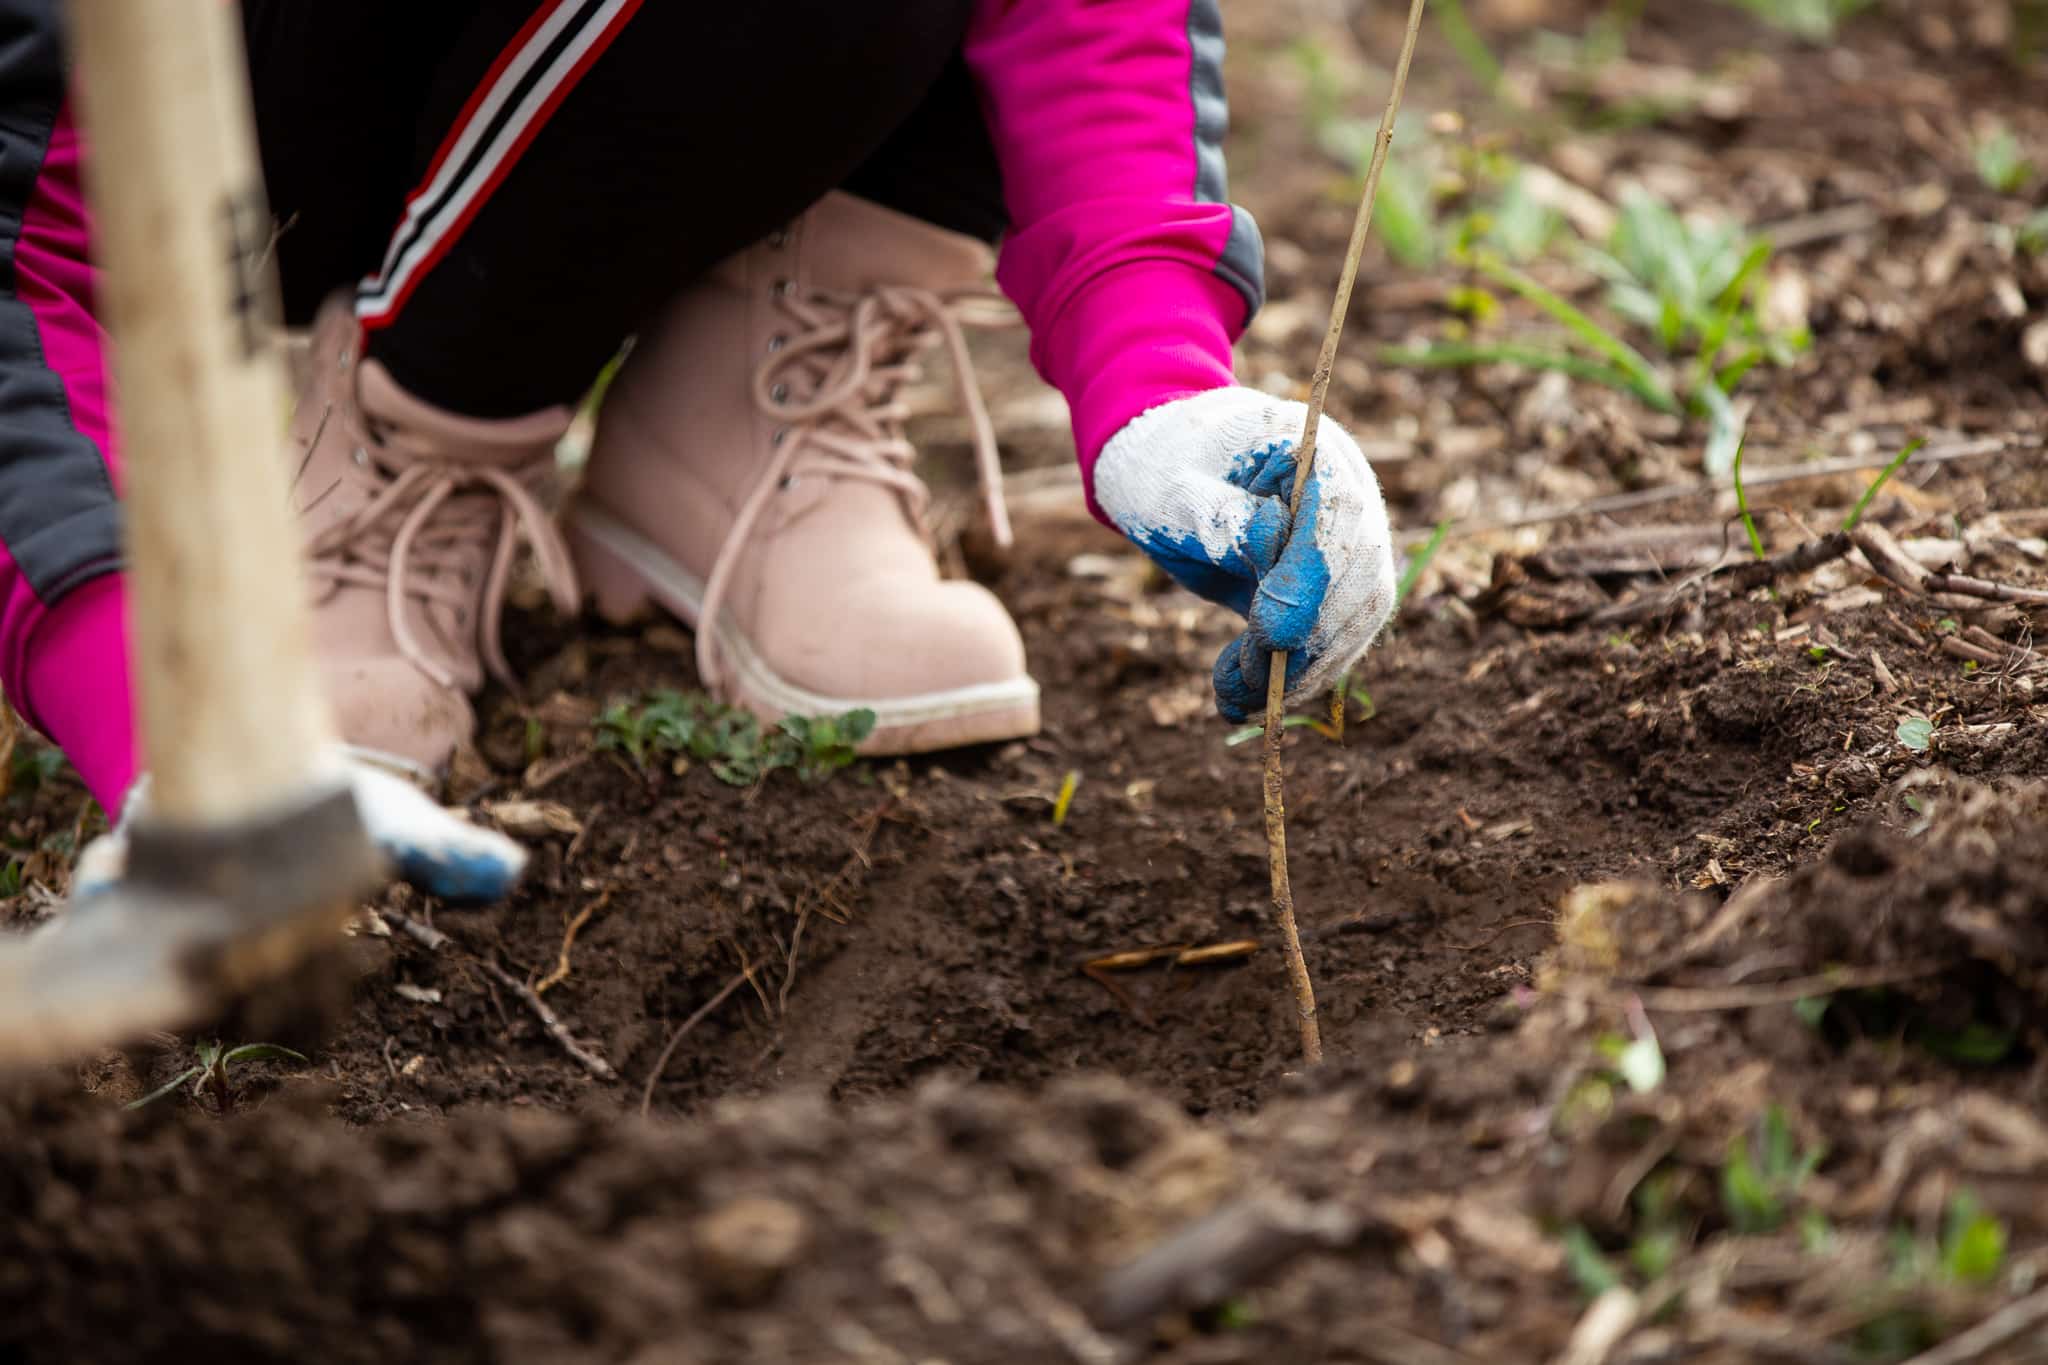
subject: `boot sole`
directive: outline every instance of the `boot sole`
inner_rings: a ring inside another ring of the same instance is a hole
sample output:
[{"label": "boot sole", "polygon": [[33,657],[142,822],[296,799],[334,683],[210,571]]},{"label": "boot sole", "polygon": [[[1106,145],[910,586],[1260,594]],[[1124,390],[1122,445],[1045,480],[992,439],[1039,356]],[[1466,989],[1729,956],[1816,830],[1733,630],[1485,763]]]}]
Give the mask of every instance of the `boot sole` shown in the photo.
[{"label": "boot sole", "polygon": [[[726,612],[715,628],[731,668],[731,701],[770,722],[787,715],[824,716],[864,708],[875,712],[876,727],[858,751],[869,756],[909,754],[1034,736],[1041,730],[1039,687],[1030,677],[912,696],[871,699],[822,695],[784,680],[772,670]],[[565,515],[565,530],[577,561],[585,594],[605,621],[622,626],[644,617],[650,604],[657,604],[698,630],[705,584],[651,541],[597,508],[578,502]]]}]

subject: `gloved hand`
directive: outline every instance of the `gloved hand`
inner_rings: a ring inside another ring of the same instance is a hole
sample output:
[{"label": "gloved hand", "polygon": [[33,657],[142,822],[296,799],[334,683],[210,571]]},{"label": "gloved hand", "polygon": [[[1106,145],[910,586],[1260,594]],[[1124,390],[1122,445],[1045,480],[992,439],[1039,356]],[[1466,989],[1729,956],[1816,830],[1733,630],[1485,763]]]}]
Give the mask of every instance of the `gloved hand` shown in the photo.
[{"label": "gloved hand", "polygon": [[1288,649],[1287,702],[1293,706],[1325,691],[1367,651],[1391,613],[1396,579],[1388,521],[1375,476],[1354,439],[1326,415],[1320,422],[1312,473],[1291,535],[1282,536],[1307,406],[1242,387],[1224,387],[1164,403],[1132,420],[1104,445],[1093,471],[1095,499],[1119,529],[1181,586],[1247,616],[1247,629],[1220,652],[1212,677],[1218,711],[1236,722],[1264,711],[1272,649]]},{"label": "gloved hand", "polygon": [[[372,842],[389,863],[392,875],[431,895],[462,902],[488,902],[504,898],[516,884],[529,858],[524,848],[501,833],[474,825],[432,800],[409,781],[352,757],[336,756],[348,772],[359,812]],[[73,872],[72,900],[79,901],[114,884],[125,874],[129,827],[148,804],[148,780],[146,775],[133,785],[114,828],[82,849]]]}]

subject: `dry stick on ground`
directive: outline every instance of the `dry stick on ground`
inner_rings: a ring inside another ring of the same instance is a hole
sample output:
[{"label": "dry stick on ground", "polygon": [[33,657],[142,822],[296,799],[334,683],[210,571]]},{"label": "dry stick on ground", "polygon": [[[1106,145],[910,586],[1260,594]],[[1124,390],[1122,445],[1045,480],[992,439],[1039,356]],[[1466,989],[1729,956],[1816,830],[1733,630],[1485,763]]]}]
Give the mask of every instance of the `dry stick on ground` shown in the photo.
[{"label": "dry stick on ground", "polygon": [[567,923],[558,955],[558,962],[555,968],[532,986],[536,995],[540,995],[569,977],[571,970],[571,952],[578,932],[594,913],[608,904],[615,892],[608,888],[595,899],[584,906]]},{"label": "dry stick on ground", "polygon": [[[1728,485],[1710,480],[1619,493],[1574,504],[1539,507],[1519,516],[1452,527],[1446,535],[1450,539],[1546,524],[1582,516],[1606,515],[1726,491]],[[1745,475],[1744,484],[1748,491],[1779,484],[1811,480],[1883,468],[1891,462],[1888,456],[1838,458],[1783,468],[1765,468]],[[1992,437],[1922,447],[1901,470],[2020,451],[2011,439]],[[1417,532],[1418,542],[1431,533]]]},{"label": "dry stick on ground", "polygon": [[[1417,38],[1425,0],[1412,0],[1405,34],[1332,305],[1330,320],[1313,377],[1282,540],[1292,531],[1313,466],[1318,430],[1350,297]],[[1288,650],[1275,650],[1271,657],[1264,734],[1263,796],[1272,893],[1291,985],[1296,1001],[1304,1063],[1311,1066],[1321,1063],[1322,1048],[1313,989],[1300,944],[1286,858],[1283,771],[1280,747],[1284,717]]]},{"label": "dry stick on ground", "polygon": [[430,951],[437,951],[452,942],[448,935],[428,924],[396,911],[379,907],[377,913],[389,925],[405,933]]},{"label": "dry stick on ground", "polygon": [[644,1118],[650,1111],[654,1091],[670,1059],[681,1040],[739,988],[753,979],[754,969],[750,964],[688,1017],[669,1038],[648,1076],[643,1091],[640,1113]]},{"label": "dry stick on ground", "polygon": [[[511,990],[534,1014],[548,1033],[574,1060],[600,1079],[613,1080],[617,1075],[603,1058],[580,1044],[560,1018],[534,991],[491,960],[477,957],[476,962],[490,978]],[[390,925],[405,933],[430,951],[438,951],[454,942],[450,936],[422,922],[396,911],[380,908],[377,913]]]},{"label": "dry stick on ground", "polygon": [[1981,598],[1989,601],[2032,606],[2048,606],[2048,591],[2020,588],[1965,575],[1930,572],[1923,581],[1924,588],[1931,594],[1942,593]]},{"label": "dry stick on ground", "polygon": [[1943,1344],[1912,1358],[1906,1365],[1963,1365],[1989,1359],[1992,1353],[2022,1335],[2048,1322],[2048,1289],[2042,1289],[2014,1302],[1992,1314],[1974,1327]]},{"label": "dry stick on ground", "polygon": [[1165,1238],[1104,1278],[1097,1296],[1097,1320],[1114,1332],[1144,1326],[1164,1312],[1196,1309],[1225,1300],[1306,1250],[1342,1248],[1357,1239],[1364,1227],[1363,1219],[1342,1208],[1281,1195],[1256,1195],[1229,1202]]},{"label": "dry stick on ground", "polygon": [[1711,582],[1717,590],[1714,600],[1724,600],[1765,585],[1783,576],[1807,572],[1847,555],[1854,546],[1850,533],[1834,532],[1767,559],[1747,562],[1692,576],[1666,590],[1622,601],[1590,614],[1589,623],[1598,626],[1633,624],[1665,615],[1696,599],[1703,604],[1708,600],[1701,594],[1702,582]]},{"label": "dry stick on ground", "polygon": [[533,990],[493,960],[479,957],[477,963],[487,975],[509,990],[534,1014],[550,1037],[575,1061],[596,1077],[608,1081],[617,1079],[616,1072],[604,1058],[579,1043],[557,1014]]}]

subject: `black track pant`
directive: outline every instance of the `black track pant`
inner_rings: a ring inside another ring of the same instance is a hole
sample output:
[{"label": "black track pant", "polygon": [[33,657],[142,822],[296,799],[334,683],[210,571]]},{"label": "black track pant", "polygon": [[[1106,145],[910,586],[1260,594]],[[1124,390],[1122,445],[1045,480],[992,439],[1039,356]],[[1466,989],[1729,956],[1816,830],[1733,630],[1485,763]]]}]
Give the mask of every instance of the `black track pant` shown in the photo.
[{"label": "black track pant", "polygon": [[1004,227],[999,177],[970,78],[958,54],[973,0],[827,0],[790,4],[620,0],[243,0],[263,167],[273,210],[285,228],[277,245],[288,319],[302,325],[331,290],[355,283],[369,351],[418,397],[469,416],[504,417],[575,400],[626,338],[681,286],[838,187],[991,242]]}]

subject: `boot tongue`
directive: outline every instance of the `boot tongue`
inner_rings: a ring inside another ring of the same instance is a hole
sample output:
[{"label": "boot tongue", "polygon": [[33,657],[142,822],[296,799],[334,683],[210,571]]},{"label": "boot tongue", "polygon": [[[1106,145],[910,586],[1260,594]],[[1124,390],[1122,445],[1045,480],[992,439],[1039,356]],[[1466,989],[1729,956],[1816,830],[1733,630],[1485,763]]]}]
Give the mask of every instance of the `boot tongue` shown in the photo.
[{"label": "boot tongue", "polygon": [[363,427],[375,436],[367,454],[393,483],[393,510],[362,530],[370,563],[382,562],[392,632],[401,651],[446,685],[472,681],[479,652],[485,669],[509,683],[511,674],[498,638],[498,621],[512,559],[511,534],[523,528],[557,609],[572,613],[580,593],[571,559],[542,497],[553,468],[555,446],[569,425],[570,411],[562,405],[513,419],[475,419],[447,412],[407,394],[378,362],[366,359],[357,368],[357,404]]},{"label": "boot tongue", "polygon": [[841,191],[834,191],[819,202],[806,220],[801,250],[809,283],[815,288],[859,294],[884,286],[905,286],[940,292],[968,288],[985,282],[993,268],[995,254],[987,245],[969,236],[952,232]]},{"label": "boot tongue", "polygon": [[424,461],[495,466],[510,469],[534,463],[551,453],[569,426],[572,414],[566,406],[558,405],[512,419],[483,419],[460,416],[422,401],[401,388],[379,361],[367,358],[357,367],[358,403],[366,426],[381,437],[378,458],[396,472]]}]

